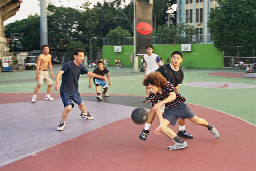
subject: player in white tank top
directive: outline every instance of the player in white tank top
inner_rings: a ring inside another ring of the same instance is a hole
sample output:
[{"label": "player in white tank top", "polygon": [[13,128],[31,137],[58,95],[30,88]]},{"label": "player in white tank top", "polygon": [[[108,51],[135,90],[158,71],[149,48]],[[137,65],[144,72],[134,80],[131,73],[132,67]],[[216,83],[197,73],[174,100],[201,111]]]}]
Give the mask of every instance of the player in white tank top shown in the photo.
[{"label": "player in white tank top", "polygon": [[[153,47],[151,46],[147,46],[146,49],[147,54],[145,55],[144,56],[145,68],[144,77],[145,77],[151,72],[153,72],[158,69],[161,64],[160,63],[160,59],[158,55],[153,53]],[[150,92],[146,87],[146,100],[145,98],[144,103],[146,103],[150,102],[149,98],[148,97]]]}]

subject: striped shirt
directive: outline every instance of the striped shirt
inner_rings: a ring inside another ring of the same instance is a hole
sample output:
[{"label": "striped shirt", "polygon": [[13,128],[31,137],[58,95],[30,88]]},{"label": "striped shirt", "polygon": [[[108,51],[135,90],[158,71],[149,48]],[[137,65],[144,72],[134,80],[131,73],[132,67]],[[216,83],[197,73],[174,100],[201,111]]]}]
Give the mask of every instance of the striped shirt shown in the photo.
[{"label": "striped shirt", "polygon": [[176,99],[172,101],[165,104],[165,109],[168,108],[173,108],[177,107],[180,103],[187,101],[186,100],[182,95],[174,91],[174,89],[173,85],[169,82],[165,85],[167,86],[162,87],[162,94],[158,93],[158,92],[155,94],[151,92],[149,95],[149,98],[152,103],[152,107],[153,106],[158,103],[159,99],[161,101],[165,99],[169,96],[171,92],[175,92],[176,95]]}]

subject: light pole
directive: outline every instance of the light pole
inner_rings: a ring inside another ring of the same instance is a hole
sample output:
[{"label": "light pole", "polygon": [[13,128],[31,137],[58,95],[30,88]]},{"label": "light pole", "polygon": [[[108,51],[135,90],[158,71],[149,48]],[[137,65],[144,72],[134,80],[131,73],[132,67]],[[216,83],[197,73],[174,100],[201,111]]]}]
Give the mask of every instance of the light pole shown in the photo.
[{"label": "light pole", "polygon": [[97,37],[94,37],[90,38],[90,61],[89,59],[90,64],[88,65],[91,65],[92,60],[91,62],[92,58],[92,52],[91,47],[92,49],[91,40],[93,39],[97,39]]}]

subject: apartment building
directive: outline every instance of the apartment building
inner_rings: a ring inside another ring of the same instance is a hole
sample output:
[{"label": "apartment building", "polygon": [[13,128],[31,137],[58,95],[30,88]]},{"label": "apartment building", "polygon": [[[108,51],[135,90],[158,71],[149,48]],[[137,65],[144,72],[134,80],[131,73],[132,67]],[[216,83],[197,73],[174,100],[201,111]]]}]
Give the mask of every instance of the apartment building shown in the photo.
[{"label": "apartment building", "polygon": [[177,11],[177,23],[181,23],[188,24],[192,25],[194,28],[198,29],[199,36],[198,38],[200,43],[212,43],[211,36],[207,24],[209,20],[209,17],[210,11],[218,6],[217,0],[177,0],[177,6],[178,4]]}]

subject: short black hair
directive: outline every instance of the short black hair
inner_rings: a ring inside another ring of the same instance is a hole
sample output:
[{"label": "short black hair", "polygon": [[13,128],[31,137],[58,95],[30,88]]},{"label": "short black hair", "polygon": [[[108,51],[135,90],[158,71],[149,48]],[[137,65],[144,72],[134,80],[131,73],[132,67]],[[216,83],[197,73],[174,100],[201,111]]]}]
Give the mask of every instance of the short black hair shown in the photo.
[{"label": "short black hair", "polygon": [[149,47],[153,49],[152,45],[148,45],[148,47],[147,45],[145,49],[149,48]]},{"label": "short black hair", "polygon": [[77,56],[79,52],[81,52],[85,53],[83,49],[79,48],[78,48],[74,51],[74,55],[76,55]]},{"label": "short black hair", "polygon": [[44,47],[49,47],[49,45],[43,45],[41,48],[43,51]]},{"label": "short black hair", "polygon": [[98,62],[97,60],[97,66],[100,62],[101,63],[104,65],[103,61],[99,60]]},{"label": "short black hair", "polygon": [[174,54],[177,54],[181,56],[183,59],[183,54],[179,51],[175,51],[171,54],[171,58]]}]

